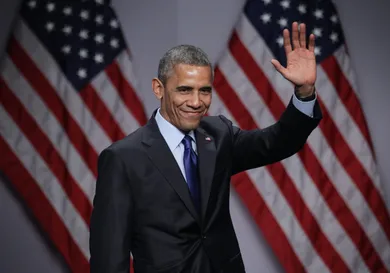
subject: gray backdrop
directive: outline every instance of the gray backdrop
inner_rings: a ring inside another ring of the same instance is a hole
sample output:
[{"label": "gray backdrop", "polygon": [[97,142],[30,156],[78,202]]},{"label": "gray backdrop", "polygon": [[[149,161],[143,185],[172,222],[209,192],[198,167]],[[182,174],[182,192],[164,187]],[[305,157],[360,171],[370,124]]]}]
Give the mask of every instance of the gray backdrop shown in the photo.
[{"label": "gray backdrop", "polygon": [[[243,4],[245,0],[174,0],[156,1],[114,0],[113,3],[119,15],[125,34],[134,56],[135,65],[141,88],[138,92],[146,105],[148,116],[157,105],[150,88],[150,80],[155,75],[159,58],[170,47],[180,43],[192,43],[205,49],[213,61],[217,60],[224,47]],[[390,3],[385,0],[368,1],[364,0],[339,0],[336,4],[338,8],[348,44],[353,65],[357,74],[358,85],[361,95],[363,107],[373,139],[381,173],[387,189],[387,196],[390,196],[390,150],[388,144],[390,137],[390,126],[388,122],[390,115],[390,91],[390,74],[387,68],[390,61],[390,39],[388,35],[390,23]],[[67,272],[59,255],[51,250],[49,245],[45,242],[9,189],[0,180],[0,272],[49,272],[54,273]],[[268,247],[263,241],[260,233],[252,226],[244,224],[248,215],[242,207],[235,205],[232,214],[248,273],[257,273],[260,266],[263,272],[281,272],[282,270]],[[0,52],[2,52],[20,1],[11,1],[1,0],[0,5]],[[233,197],[233,204],[238,203]],[[259,240],[251,240],[255,236]],[[389,197],[386,202],[389,206]]]}]

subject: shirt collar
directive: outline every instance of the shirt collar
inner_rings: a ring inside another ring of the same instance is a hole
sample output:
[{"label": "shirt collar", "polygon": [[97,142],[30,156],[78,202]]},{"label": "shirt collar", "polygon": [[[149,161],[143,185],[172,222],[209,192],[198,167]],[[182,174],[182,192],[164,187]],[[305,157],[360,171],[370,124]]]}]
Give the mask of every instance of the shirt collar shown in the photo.
[{"label": "shirt collar", "polygon": [[[185,135],[185,134],[165,119],[160,113],[160,107],[155,115],[155,119],[159,129],[167,144],[170,150],[172,151],[180,144],[183,139]],[[192,130],[187,134],[191,136],[194,143],[196,142],[195,137],[194,131]],[[192,145],[194,149],[196,149],[196,145]]]}]

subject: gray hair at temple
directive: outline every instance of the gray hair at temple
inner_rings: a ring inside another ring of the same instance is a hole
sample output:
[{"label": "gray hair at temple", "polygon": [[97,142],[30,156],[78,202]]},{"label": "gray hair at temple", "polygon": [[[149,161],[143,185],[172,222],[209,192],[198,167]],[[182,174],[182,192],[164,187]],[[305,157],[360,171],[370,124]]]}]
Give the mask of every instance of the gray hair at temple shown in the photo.
[{"label": "gray hair at temple", "polygon": [[195,46],[191,45],[180,45],[175,47],[174,47],[167,51],[160,60],[158,68],[158,78],[163,84],[165,86],[167,80],[170,76],[175,66],[179,64],[184,64],[198,66],[210,66],[212,75],[211,76],[213,81],[214,73],[213,68],[211,63],[208,58],[207,54],[201,49]]}]

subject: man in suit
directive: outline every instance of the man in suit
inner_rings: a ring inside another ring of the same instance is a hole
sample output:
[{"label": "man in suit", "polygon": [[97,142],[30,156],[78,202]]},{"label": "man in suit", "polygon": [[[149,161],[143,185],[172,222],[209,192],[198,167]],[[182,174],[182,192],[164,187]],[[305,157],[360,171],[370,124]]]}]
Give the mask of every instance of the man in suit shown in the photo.
[{"label": "man in suit", "polygon": [[213,71],[207,56],[198,47],[183,45],[171,49],[161,59],[157,77],[152,82],[153,91],[161,103],[160,108],[155,111],[147,124],[133,133],[104,150],[99,157],[97,186],[91,222],[90,244],[92,273],[129,273],[130,251],[133,255],[135,273],[241,273],[245,271],[229,210],[230,176],[246,170],[263,166],[286,158],[299,151],[312,131],[319,123],[321,116],[315,93],[316,65],[314,53],[314,36],[310,35],[308,45],[306,44],[305,25],[301,24],[299,32],[297,23],[292,24],[292,48],[289,32],[286,28],[283,33],[288,66],[283,68],[277,60],[271,60],[275,67],[284,77],[296,86],[291,102],[278,122],[262,130],[245,131],[236,127],[224,116],[204,117],[211,103]]}]

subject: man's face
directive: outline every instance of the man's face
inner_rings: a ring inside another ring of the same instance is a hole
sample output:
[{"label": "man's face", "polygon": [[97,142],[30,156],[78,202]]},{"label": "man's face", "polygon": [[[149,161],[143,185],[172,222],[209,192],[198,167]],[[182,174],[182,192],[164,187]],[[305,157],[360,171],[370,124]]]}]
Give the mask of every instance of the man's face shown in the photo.
[{"label": "man's face", "polygon": [[212,89],[211,68],[207,66],[197,66],[182,64],[177,64],[172,73],[166,82],[165,87],[156,79],[153,80],[153,88],[156,95],[161,101],[161,113],[165,119],[182,131],[186,132],[197,128],[201,119],[206,113],[211,103],[212,93],[211,95]]}]

